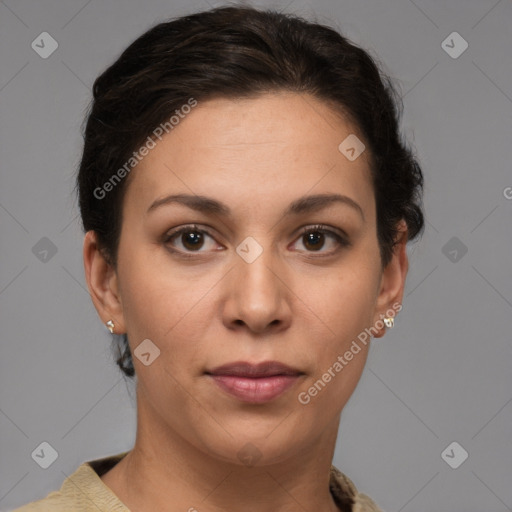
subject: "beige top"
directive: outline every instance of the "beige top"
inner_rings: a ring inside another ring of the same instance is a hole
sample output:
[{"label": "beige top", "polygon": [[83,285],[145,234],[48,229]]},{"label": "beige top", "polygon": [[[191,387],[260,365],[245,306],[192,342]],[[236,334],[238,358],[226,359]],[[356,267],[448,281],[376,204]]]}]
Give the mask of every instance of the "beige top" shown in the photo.
[{"label": "beige top", "polygon": [[[124,452],[119,454],[85,462],[72,474],[65,479],[59,491],[52,491],[44,498],[27,504],[14,510],[14,512],[131,512],[112,491],[109,487],[104,484],[100,477],[121,460],[129,452]],[[335,467],[331,465],[330,482],[330,490],[337,505],[342,512],[383,512],[367,495],[358,492],[352,481]]]}]

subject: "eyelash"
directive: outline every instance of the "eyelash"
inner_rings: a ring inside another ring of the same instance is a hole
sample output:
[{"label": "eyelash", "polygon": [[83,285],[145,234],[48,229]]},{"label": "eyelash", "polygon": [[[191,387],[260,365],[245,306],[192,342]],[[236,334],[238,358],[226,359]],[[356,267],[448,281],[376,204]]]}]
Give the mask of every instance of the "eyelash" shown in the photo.
[{"label": "eyelash", "polygon": [[[351,244],[348,239],[340,235],[323,224],[315,224],[315,225],[302,227],[297,238],[297,239],[303,236],[307,233],[314,232],[332,236],[341,247],[349,247]],[[168,244],[173,239],[184,233],[195,232],[208,235],[209,237],[214,238],[209,231],[198,227],[196,224],[181,227],[165,235],[163,242],[164,244]],[[192,258],[201,252],[198,251],[185,252],[168,247],[171,252],[178,254],[182,257],[187,258]],[[328,257],[339,251],[339,248],[326,254],[322,254],[314,257]],[[306,251],[313,254],[316,251]]]}]

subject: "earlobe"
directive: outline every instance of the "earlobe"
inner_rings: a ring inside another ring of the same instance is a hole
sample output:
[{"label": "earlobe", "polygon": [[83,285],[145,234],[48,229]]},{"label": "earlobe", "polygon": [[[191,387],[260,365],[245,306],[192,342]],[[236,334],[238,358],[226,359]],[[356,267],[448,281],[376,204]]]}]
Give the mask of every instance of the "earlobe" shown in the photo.
[{"label": "earlobe", "polygon": [[123,312],[119,291],[116,271],[107,261],[97,245],[97,239],[95,231],[89,231],[85,234],[83,248],[83,256],[85,276],[89,292],[94,305],[103,324],[106,325],[109,320],[113,321],[116,327],[115,328],[117,334],[125,332]]}]

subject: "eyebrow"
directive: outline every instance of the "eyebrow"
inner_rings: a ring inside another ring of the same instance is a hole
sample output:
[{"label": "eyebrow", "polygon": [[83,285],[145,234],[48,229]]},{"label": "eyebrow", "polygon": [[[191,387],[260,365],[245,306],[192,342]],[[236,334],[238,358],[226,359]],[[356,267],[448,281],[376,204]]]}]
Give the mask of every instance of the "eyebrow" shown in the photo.
[{"label": "eyebrow", "polygon": [[[364,213],[360,205],[350,197],[339,194],[317,194],[298,198],[290,204],[283,215],[296,215],[317,212],[335,203],[347,205],[359,213],[363,220],[365,220]],[[212,198],[199,195],[179,194],[175,194],[156,200],[151,204],[146,213],[150,213],[160,207],[176,203],[184,205],[191,209],[207,214],[214,214],[226,217],[231,215],[231,209],[226,205]]]}]

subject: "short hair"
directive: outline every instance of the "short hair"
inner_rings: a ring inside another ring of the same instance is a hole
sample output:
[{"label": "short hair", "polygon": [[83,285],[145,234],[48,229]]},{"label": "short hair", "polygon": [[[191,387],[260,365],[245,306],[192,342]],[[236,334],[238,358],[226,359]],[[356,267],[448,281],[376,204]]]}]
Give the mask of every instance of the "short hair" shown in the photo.
[{"label": "short hair", "polygon": [[[423,175],[416,157],[401,136],[399,126],[403,103],[391,78],[380,70],[374,58],[334,29],[292,14],[243,6],[230,6],[217,8],[177,18],[155,25],[130,44],[113,64],[98,76],[93,85],[93,97],[86,120],[83,151],[76,182],[84,232],[93,230],[97,233],[98,246],[109,263],[115,267],[121,230],[123,198],[131,176],[110,184],[108,197],[105,201],[97,192],[116,175],[153,131],[192,98],[199,102],[217,98],[254,98],[261,94],[282,91],[311,94],[344,116],[359,129],[369,154],[377,217],[377,231],[382,267],[390,262],[397,239],[397,225],[402,219],[407,223],[408,241],[416,238],[425,229],[422,205]],[[122,336],[117,363],[126,375],[134,376],[133,364],[126,334]]]}]

